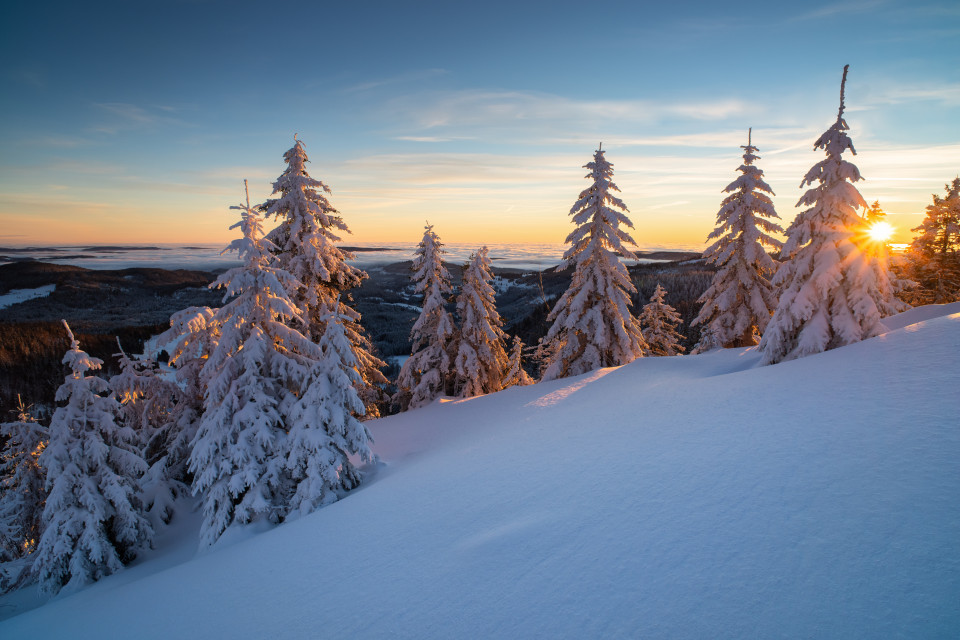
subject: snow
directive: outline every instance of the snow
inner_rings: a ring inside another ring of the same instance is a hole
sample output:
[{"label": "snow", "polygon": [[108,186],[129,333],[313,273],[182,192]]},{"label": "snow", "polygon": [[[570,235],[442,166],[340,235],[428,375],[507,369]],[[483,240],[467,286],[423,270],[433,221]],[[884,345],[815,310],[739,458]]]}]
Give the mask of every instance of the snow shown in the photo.
[{"label": "snow", "polygon": [[0,309],[7,308],[14,305],[31,300],[48,296],[55,290],[56,284],[52,284],[32,289],[12,289],[7,293],[0,296]]},{"label": "snow", "polygon": [[913,308],[899,314],[885,318],[881,321],[888,331],[899,329],[910,325],[941,316],[960,313],[960,301],[947,304],[934,304]]},{"label": "snow", "polygon": [[[956,426],[960,403],[960,314],[955,307],[910,310],[910,327],[808,357],[761,368],[756,348],[721,350],[698,356],[642,358],[624,366],[469,399],[441,399],[421,409],[367,423],[382,464],[366,468],[366,483],[344,499],[297,520],[259,533],[242,529],[207,551],[196,554],[198,521],[164,531],[152,556],[101,582],[0,623],[0,638],[336,637],[891,638],[953,637],[960,626],[960,431]],[[0,600],[0,609],[28,605],[22,591]]]}]

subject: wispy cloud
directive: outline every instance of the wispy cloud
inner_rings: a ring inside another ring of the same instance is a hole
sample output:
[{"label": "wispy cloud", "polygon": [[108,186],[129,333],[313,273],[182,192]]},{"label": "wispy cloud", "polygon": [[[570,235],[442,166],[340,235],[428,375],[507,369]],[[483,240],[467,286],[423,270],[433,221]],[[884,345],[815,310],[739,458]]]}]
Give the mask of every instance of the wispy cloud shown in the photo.
[{"label": "wispy cloud", "polygon": [[859,102],[851,105],[847,110],[852,112],[875,108],[883,106],[922,102],[936,102],[948,106],[960,106],[960,83],[928,84],[915,84],[895,82],[885,84],[880,90],[872,90],[860,98]]},{"label": "wispy cloud", "polygon": [[758,106],[736,99],[725,98],[688,102],[641,100],[581,100],[545,93],[510,91],[464,90],[452,92],[430,92],[396,98],[385,106],[393,117],[425,131],[443,128],[549,128],[554,130],[558,124],[581,123],[599,124],[608,122],[654,124],[669,119],[705,121],[714,121],[758,111]]},{"label": "wispy cloud", "polygon": [[441,136],[396,136],[392,139],[400,141],[420,142],[427,143],[437,143],[470,140],[475,139],[475,138],[463,136],[449,136],[445,137]]},{"label": "wispy cloud", "polygon": [[111,102],[109,103],[98,103],[94,105],[100,113],[106,115],[108,119],[95,126],[93,130],[101,133],[114,134],[123,131],[173,125],[183,127],[186,123],[180,119],[169,114],[177,113],[177,109],[166,105],[146,107],[129,103]]},{"label": "wispy cloud", "polygon": [[889,0],[847,0],[849,1],[831,2],[816,9],[799,14],[793,17],[792,20],[797,21],[803,21],[816,20],[846,14],[852,14],[872,11],[889,6],[890,4]]},{"label": "wispy cloud", "polygon": [[87,138],[69,135],[45,135],[37,139],[24,140],[23,144],[36,144],[45,147],[68,149],[72,149],[85,146],[91,144],[91,141]]},{"label": "wispy cloud", "polygon": [[426,69],[408,72],[389,77],[369,81],[349,86],[341,89],[341,93],[358,93],[389,86],[406,84],[434,78],[449,74],[449,71],[441,68]]}]

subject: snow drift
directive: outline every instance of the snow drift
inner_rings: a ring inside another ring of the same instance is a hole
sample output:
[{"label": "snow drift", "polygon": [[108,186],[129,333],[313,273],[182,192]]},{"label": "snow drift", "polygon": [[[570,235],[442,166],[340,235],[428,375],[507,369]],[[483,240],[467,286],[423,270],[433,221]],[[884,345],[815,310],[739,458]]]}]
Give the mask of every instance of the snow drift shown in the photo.
[{"label": "snow drift", "polygon": [[[589,637],[698,638],[793,637],[949,637],[960,627],[960,393],[960,314],[933,317],[849,347],[763,368],[754,349],[728,350],[707,355],[640,359],[626,366],[466,400],[437,402],[425,408],[369,423],[382,464],[367,470],[366,484],[345,499],[291,523],[254,535],[236,535],[197,555],[196,519],[182,520],[144,561],[90,587],[0,623],[0,636],[44,638]],[[0,601],[0,607],[27,606],[22,592]]]}]

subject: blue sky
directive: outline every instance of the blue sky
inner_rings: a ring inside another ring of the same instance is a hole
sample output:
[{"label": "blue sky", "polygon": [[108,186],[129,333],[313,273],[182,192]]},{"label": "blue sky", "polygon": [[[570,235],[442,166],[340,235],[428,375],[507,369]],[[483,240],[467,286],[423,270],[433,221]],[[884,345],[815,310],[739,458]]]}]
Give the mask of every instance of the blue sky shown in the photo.
[{"label": "blue sky", "polygon": [[842,66],[851,64],[846,115],[858,153],[854,160],[867,180],[857,184],[867,201],[879,200],[899,229],[915,225],[924,207],[960,169],[960,9],[956,1],[799,3],[619,2],[590,5],[580,2],[251,3],[186,0],[160,3],[110,2],[4,6],[0,15],[0,70],[5,88],[0,97],[0,244],[84,242],[226,242],[246,177],[254,200],[266,199],[296,132],[307,146],[313,175],[327,182],[356,242],[415,241],[427,218],[449,242],[561,242],[571,227],[567,212],[586,183],[582,167],[602,140],[642,245],[699,245],[713,226],[724,188],[735,176],[749,126],[782,218],[792,220],[803,173],[821,157],[811,144],[835,120]]}]

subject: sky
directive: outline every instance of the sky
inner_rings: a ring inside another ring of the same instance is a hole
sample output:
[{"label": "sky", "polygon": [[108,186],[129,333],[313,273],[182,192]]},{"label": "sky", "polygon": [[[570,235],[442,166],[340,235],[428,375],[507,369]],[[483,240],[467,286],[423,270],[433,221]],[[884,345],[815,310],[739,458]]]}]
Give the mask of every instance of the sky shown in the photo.
[{"label": "sky", "polygon": [[159,2],[3,3],[0,22],[0,245],[228,242],[247,178],[252,201],[268,199],[296,134],[307,148],[310,174],[332,188],[331,200],[352,231],[350,243],[417,242],[428,220],[444,241],[457,243],[562,242],[572,228],[569,211],[586,182],[584,167],[601,141],[641,247],[700,247],[713,227],[726,185],[736,178],[749,127],[784,227],[796,215],[802,177],[822,156],[812,144],[836,119],[842,68],[850,63],[846,117],[858,155],[851,158],[866,179],[857,185],[867,201],[879,200],[903,242],[922,218],[924,208],[960,168],[960,7],[954,0],[725,3],[691,1],[567,2],[237,2],[170,0]]}]

